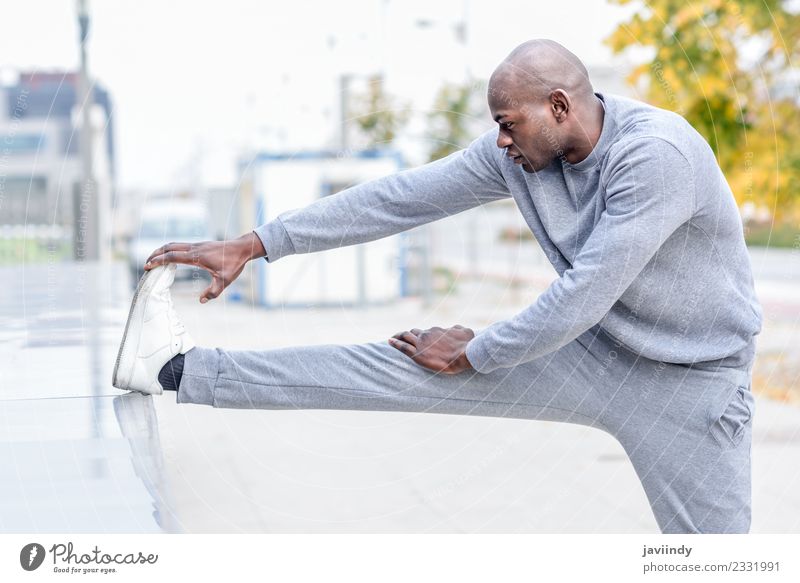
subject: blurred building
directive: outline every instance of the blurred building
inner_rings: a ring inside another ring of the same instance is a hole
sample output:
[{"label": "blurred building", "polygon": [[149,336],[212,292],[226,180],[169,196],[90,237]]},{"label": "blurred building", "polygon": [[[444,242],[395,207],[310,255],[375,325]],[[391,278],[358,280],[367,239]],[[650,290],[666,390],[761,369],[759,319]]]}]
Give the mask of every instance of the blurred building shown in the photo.
[{"label": "blurred building", "polygon": [[[51,237],[70,247],[78,208],[80,187],[83,178],[80,154],[81,124],[80,105],[76,99],[79,88],[79,74],[75,72],[21,72],[15,84],[0,86],[0,194],[2,202],[0,209],[0,229],[4,234],[24,232],[26,238]],[[96,82],[93,88],[92,122],[94,174],[99,200],[101,232],[101,247],[109,248],[110,210],[114,203],[114,161],[115,157],[112,106],[109,93]]]},{"label": "blurred building", "polygon": [[238,196],[234,188],[219,187],[205,189],[205,197],[209,211],[210,223],[210,231],[213,238],[217,240],[233,239],[252,229],[254,225],[248,224],[244,230],[240,227],[241,213]]},{"label": "blurred building", "polygon": [[[322,253],[300,254],[289,260],[268,265],[263,261],[257,263],[251,281],[246,277],[237,282],[241,294],[258,304],[270,307],[305,307],[309,305],[354,305],[361,306],[388,302],[404,295],[405,273],[404,249],[405,233],[367,243],[331,249]],[[402,158],[395,150],[382,149],[355,152],[347,156],[340,156],[335,152],[261,153],[240,164],[239,203],[228,208],[238,210],[239,225],[247,225],[243,232],[272,220],[284,211],[304,207],[326,196],[331,196],[352,186],[397,172],[403,167]]]}]

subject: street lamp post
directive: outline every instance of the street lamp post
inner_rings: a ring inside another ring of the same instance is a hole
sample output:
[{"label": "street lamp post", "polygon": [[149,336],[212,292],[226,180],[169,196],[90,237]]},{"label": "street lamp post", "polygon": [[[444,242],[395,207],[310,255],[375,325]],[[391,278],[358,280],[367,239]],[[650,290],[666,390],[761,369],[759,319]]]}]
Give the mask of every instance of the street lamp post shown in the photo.
[{"label": "street lamp post", "polygon": [[76,197],[75,212],[74,257],[79,260],[98,260],[100,256],[99,194],[94,179],[92,152],[93,144],[93,136],[91,120],[91,114],[93,102],[93,94],[88,72],[87,55],[87,41],[90,21],[87,0],[78,0],[77,7],[79,30],[80,60],[79,86],[78,97],[82,102],[81,115],[80,151],[82,166],[81,182]]}]

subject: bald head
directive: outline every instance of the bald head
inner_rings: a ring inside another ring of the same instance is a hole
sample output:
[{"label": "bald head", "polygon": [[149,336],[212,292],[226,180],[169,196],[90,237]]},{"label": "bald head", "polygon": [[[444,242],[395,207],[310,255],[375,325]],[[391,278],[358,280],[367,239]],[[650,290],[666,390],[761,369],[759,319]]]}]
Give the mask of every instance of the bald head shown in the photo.
[{"label": "bald head", "polygon": [[526,100],[530,99],[536,101],[547,98],[554,89],[561,89],[570,94],[573,99],[581,101],[591,99],[594,93],[587,70],[578,57],[557,42],[546,39],[534,39],[523,43],[515,48],[494,71],[489,82],[490,87]]},{"label": "bald head", "polygon": [[585,66],[576,56],[561,45],[551,40],[537,39],[525,42],[514,49],[496,69],[490,79],[487,94],[491,117],[499,124],[497,146],[506,150],[506,155],[527,172],[534,172],[546,167],[557,157],[572,163],[585,158],[597,142],[603,125],[604,109],[599,97],[595,95]]}]

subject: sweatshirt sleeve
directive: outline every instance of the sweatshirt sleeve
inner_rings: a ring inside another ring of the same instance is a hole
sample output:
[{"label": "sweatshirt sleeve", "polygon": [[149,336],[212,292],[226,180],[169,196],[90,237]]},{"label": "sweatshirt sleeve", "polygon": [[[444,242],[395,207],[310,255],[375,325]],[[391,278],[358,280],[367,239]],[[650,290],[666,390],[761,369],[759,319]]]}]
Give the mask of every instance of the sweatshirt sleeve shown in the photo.
[{"label": "sweatshirt sleeve", "polygon": [[695,183],[691,166],[682,153],[667,141],[656,137],[639,137],[613,146],[601,175],[601,182],[606,188],[597,195],[605,197],[605,209],[571,266],[541,294],[533,304],[509,319],[492,324],[471,340],[466,347],[466,357],[477,372],[487,373],[499,368],[515,366],[542,356],[563,346],[599,322],[678,227],[690,220],[695,210]]},{"label": "sweatshirt sleeve", "polygon": [[492,128],[471,142],[468,147],[425,165],[362,183],[316,201],[302,208],[287,211],[253,230],[265,246],[267,262],[271,263],[286,255],[310,253],[377,240],[469,209],[496,200],[511,197],[510,192],[500,170],[500,150],[496,145],[497,128]]}]

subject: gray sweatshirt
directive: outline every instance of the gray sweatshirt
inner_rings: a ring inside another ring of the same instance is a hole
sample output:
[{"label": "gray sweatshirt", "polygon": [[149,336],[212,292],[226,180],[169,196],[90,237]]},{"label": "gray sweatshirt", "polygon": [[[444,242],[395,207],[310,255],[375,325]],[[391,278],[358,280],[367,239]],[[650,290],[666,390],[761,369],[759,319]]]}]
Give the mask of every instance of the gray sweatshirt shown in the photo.
[{"label": "gray sweatshirt", "polygon": [[606,108],[600,139],[586,160],[573,164],[557,158],[545,169],[529,175],[496,147],[498,128],[489,129],[466,148],[434,162],[351,187],[301,208],[287,211],[253,230],[263,242],[270,263],[288,255],[314,252],[376,240],[499,199],[512,197],[559,277],[525,309],[480,331],[466,347],[467,360],[481,373],[526,362],[560,348],[594,326],[625,347],[649,359],[672,363],[693,363],[722,359],[752,348],[762,322],[762,312],[755,293],[749,254],[744,243],[742,222],[731,191],[708,144],[681,116],[628,98],[598,93]]}]

